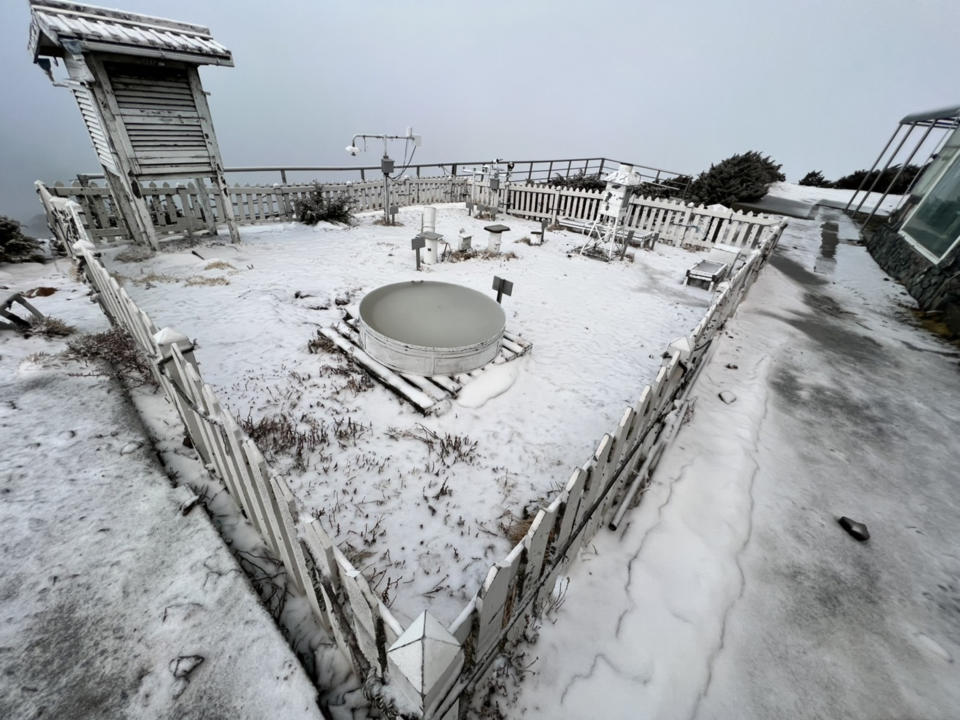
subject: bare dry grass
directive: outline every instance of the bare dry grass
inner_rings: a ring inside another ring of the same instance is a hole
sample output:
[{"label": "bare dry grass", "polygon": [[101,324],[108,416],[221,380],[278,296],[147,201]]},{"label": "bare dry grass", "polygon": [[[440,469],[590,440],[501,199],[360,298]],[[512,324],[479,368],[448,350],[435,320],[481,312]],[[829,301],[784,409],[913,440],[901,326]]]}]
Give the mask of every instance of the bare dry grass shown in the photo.
[{"label": "bare dry grass", "polygon": [[204,270],[237,270],[234,266],[227,262],[217,260],[219,261],[213,261],[207,264],[204,268]]},{"label": "bare dry grass", "polygon": [[187,286],[225,286],[230,284],[229,279],[222,277],[206,277],[196,275],[185,278],[184,285]]},{"label": "bare dry grass", "polygon": [[65,337],[73,334],[76,330],[74,327],[56,318],[48,316],[41,321],[34,324],[24,333],[28,336],[39,336],[48,338]]}]

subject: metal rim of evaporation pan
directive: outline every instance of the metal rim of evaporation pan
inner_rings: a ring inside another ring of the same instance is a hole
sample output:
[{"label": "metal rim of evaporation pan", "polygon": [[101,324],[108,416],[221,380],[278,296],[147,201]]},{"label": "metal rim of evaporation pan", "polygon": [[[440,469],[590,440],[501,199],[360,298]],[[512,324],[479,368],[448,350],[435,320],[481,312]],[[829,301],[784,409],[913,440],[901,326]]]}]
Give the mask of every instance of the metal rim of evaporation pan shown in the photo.
[{"label": "metal rim of evaporation pan", "polygon": [[498,355],[506,321],[502,307],[491,298],[473,289],[451,283],[432,281],[408,281],[383,286],[368,293],[359,303],[359,328],[362,347],[371,357],[397,372],[428,376],[457,374],[472,371],[490,362]]}]

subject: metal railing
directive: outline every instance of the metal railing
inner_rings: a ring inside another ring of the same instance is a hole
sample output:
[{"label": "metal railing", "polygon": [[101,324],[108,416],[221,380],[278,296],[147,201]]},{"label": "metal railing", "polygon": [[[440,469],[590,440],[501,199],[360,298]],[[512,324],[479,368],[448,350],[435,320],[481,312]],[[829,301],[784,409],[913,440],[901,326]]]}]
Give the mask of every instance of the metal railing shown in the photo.
[{"label": "metal railing", "polygon": [[[678,177],[686,177],[686,173],[648,166],[604,157],[517,160],[495,159],[438,163],[420,163],[399,167],[407,176],[424,177],[467,174],[485,165],[496,165],[508,168],[510,182],[535,182],[544,183],[558,175],[565,178],[582,174],[588,176],[602,175],[616,169],[619,164],[631,164],[645,182],[658,183]],[[380,165],[348,166],[271,165],[267,166],[238,166],[223,168],[226,176],[274,174],[282,185],[291,182],[291,175],[312,174],[311,180],[331,182],[378,180],[382,177]],[[81,181],[104,178],[103,173],[82,173],[77,176]]]}]

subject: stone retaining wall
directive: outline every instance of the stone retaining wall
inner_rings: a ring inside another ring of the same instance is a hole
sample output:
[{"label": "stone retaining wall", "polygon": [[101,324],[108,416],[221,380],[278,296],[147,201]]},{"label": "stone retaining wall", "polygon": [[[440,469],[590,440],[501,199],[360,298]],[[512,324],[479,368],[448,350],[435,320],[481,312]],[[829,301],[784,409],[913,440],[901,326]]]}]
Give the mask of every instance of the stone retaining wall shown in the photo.
[{"label": "stone retaining wall", "polygon": [[919,304],[921,309],[943,312],[945,322],[953,333],[960,334],[960,250],[956,249],[941,263],[935,264],[926,258],[901,236],[897,230],[899,223],[883,225],[867,237],[867,248],[878,264],[887,272],[902,283]]}]

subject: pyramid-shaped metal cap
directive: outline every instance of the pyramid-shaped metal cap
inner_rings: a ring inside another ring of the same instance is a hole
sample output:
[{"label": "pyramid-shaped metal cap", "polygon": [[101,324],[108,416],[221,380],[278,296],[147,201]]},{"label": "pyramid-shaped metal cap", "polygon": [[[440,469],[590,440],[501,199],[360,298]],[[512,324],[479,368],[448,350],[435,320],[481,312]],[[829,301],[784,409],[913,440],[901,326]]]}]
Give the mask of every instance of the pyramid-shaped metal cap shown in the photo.
[{"label": "pyramid-shaped metal cap", "polygon": [[425,610],[403,633],[388,650],[388,656],[419,693],[422,701],[434,690],[436,685],[449,675],[449,671],[458,661],[458,656],[462,654],[460,642],[434,617]]}]

